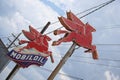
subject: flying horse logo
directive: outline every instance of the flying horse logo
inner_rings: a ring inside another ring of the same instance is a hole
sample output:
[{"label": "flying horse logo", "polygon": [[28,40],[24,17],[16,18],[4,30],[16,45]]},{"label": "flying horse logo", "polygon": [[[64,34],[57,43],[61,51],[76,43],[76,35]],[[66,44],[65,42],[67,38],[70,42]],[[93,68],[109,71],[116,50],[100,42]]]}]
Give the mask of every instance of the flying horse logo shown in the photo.
[{"label": "flying horse logo", "polygon": [[24,68],[29,67],[29,66],[34,64],[39,66],[43,66],[46,62],[48,60],[47,56],[48,58],[50,55],[51,61],[53,64],[54,60],[52,56],[52,52],[50,51],[48,51],[48,41],[52,40],[51,39],[49,36],[45,35],[44,35],[40,33],[35,29],[31,26],[29,26],[30,31],[22,30],[23,33],[28,40],[29,41],[25,40],[21,40],[20,39],[19,44],[22,44],[27,43],[27,45],[23,47],[20,46],[15,48],[12,50],[7,54],[9,57],[11,59],[19,65]]},{"label": "flying horse logo", "polygon": [[49,36],[45,35],[43,35],[40,33],[35,29],[31,26],[29,26],[30,32],[26,31],[27,30],[22,30],[23,33],[28,40],[29,38],[29,41],[25,40],[20,40],[19,43],[20,44],[28,43],[27,46],[23,47],[24,48],[19,49],[19,53],[20,52],[25,49],[32,49],[32,48],[38,52],[40,52],[41,55],[45,57],[46,57],[50,56],[52,64],[54,61],[54,60],[52,56],[52,52],[50,51],[48,51],[48,41],[52,40],[51,39]]},{"label": "flying horse logo", "polygon": [[96,50],[96,46],[94,45],[92,45],[92,32],[95,32],[96,31],[91,25],[87,23],[85,24],[71,12],[67,12],[67,18],[63,17],[60,17],[58,18],[60,22],[66,30],[56,30],[55,29],[54,34],[57,35],[65,33],[65,36],[64,37],[59,39],[58,41],[54,41],[52,45],[54,46],[58,45],[62,42],[69,42],[73,41],[74,42],[79,46],[83,47],[87,49],[85,52],[92,52],[92,55],[93,59],[98,59],[98,55]]}]

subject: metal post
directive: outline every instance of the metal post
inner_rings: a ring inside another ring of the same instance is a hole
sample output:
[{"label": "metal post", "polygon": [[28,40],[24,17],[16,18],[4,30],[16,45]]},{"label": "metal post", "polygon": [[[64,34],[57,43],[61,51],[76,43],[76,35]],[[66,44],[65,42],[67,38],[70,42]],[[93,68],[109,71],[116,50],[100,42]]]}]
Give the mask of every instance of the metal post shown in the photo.
[{"label": "metal post", "polygon": [[12,80],[12,79],[16,73],[17,73],[20,68],[19,64],[18,66],[17,64],[12,71],[10,73],[6,79],[7,80]]},{"label": "metal post", "polygon": [[[6,79],[7,80],[11,80],[16,73],[17,73],[20,68],[20,67],[17,63],[14,68],[9,74]],[[20,32],[17,37],[14,36],[16,35],[12,34],[14,38],[15,37],[15,38],[12,42],[8,37],[8,39],[11,43],[7,48],[7,49],[11,47],[13,43],[17,48],[17,44],[16,46],[14,42],[18,39],[18,38],[21,34]]]},{"label": "metal post", "polygon": [[[63,65],[72,54],[73,53],[75,49],[76,43],[73,43],[73,45],[71,47],[62,59],[54,70],[49,77],[48,80],[53,80],[56,75],[59,71]],[[110,3],[111,3],[116,0],[111,0],[109,1],[108,1],[104,3],[102,4],[104,5],[102,5],[94,10],[93,10],[90,12],[86,14],[81,17],[80,18],[80,19],[96,11],[109,4]]]},{"label": "metal post", "polygon": [[50,22],[48,22],[41,31],[40,33],[43,34],[50,24]]},{"label": "metal post", "polygon": [[65,63],[68,59],[73,53],[75,49],[76,43],[73,43],[72,45],[65,55],[57,66],[51,74],[48,79],[49,80],[53,80],[54,78],[61,68]]}]

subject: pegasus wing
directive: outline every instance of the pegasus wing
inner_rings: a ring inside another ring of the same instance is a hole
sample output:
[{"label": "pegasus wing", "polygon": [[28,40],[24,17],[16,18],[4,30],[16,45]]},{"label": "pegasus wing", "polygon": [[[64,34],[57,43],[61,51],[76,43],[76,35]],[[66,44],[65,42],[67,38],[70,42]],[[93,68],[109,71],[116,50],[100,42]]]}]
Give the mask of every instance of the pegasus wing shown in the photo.
[{"label": "pegasus wing", "polygon": [[73,22],[78,24],[82,26],[84,26],[84,23],[75,15],[71,12],[67,12],[67,18]]},{"label": "pegasus wing", "polygon": [[30,25],[29,26],[30,32],[35,36],[37,37],[41,35],[41,33],[40,33]]},{"label": "pegasus wing", "polygon": [[25,30],[22,30],[22,31],[26,38],[30,40],[31,41],[32,41],[36,38],[35,37],[32,33]]},{"label": "pegasus wing", "polygon": [[[74,31],[83,32],[84,31],[84,27],[78,24],[77,24],[70,20],[63,17],[60,17],[58,18],[60,22],[66,29],[70,31]],[[79,27],[79,28],[78,29],[78,27]]]}]

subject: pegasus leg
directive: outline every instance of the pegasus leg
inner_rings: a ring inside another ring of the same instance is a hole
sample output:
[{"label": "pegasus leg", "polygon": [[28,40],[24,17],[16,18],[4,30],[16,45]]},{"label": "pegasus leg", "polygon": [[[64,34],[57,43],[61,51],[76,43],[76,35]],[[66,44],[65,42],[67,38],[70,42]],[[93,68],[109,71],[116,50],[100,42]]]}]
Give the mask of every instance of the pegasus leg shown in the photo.
[{"label": "pegasus leg", "polygon": [[73,41],[74,37],[74,33],[70,32],[72,33],[70,33],[66,35],[62,38],[57,41],[54,41],[52,45],[54,45],[52,46],[58,45],[62,42],[68,42]]},{"label": "pegasus leg", "polygon": [[19,43],[20,45],[25,43],[29,43],[29,41],[25,40],[20,40]]},{"label": "pegasus leg", "polygon": [[55,30],[54,33],[54,35],[60,35],[58,34],[68,33],[68,31],[64,30]]}]

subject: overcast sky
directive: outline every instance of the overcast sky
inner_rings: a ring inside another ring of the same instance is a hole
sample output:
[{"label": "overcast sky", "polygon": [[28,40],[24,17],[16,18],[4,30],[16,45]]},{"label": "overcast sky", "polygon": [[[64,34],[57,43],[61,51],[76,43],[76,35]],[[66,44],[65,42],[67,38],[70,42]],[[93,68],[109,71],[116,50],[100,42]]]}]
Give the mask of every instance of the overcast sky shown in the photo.
[{"label": "overcast sky", "polygon": [[[91,59],[91,54],[84,54],[84,49],[82,48],[77,49],[71,58],[66,63],[63,67],[60,72],[66,75],[64,75],[58,74],[55,78],[55,80],[77,80],[78,78],[86,80],[120,80],[120,58],[119,60],[120,52],[120,45],[116,45],[116,44],[120,44],[120,36],[119,38],[120,32],[120,0],[115,0],[114,2],[95,12],[81,19],[84,23],[89,22],[96,30],[97,31],[93,33],[93,43],[97,45],[98,44],[113,44],[111,45],[98,45],[97,48],[99,53],[99,57],[101,58],[105,58],[104,62],[101,60],[95,61]],[[98,5],[104,2],[110,0],[0,0],[0,38],[5,41],[4,42],[4,43],[8,43],[8,41],[6,37],[11,36],[11,33],[17,34],[20,33],[22,29],[28,30],[28,26],[31,25],[33,26],[40,31],[47,22],[49,21],[52,23],[58,21],[57,17],[62,16],[66,17],[66,11],[70,11],[70,10],[75,14],[77,14],[85,10]],[[25,69],[21,69],[18,73],[14,78],[13,80],[18,80],[18,78],[21,80],[46,80],[49,76],[51,72],[52,69],[53,71],[56,65],[57,65],[61,58],[69,48],[71,44],[71,43],[64,44],[64,42],[62,45],[54,47],[50,45],[50,50],[52,51],[55,58],[55,62],[54,64],[50,63],[50,60],[46,63],[44,67],[30,66],[29,68]],[[12,61],[0,75],[0,80],[4,80],[8,73],[13,67],[16,64],[14,63]],[[45,33],[47,33],[61,27],[61,25],[59,22],[49,26],[49,27]],[[53,34],[49,34],[49,36],[53,39],[50,43],[51,44],[53,40],[55,40],[59,39],[61,37],[59,36],[54,36]],[[80,17],[86,13],[83,13],[76,16]],[[74,77],[68,77],[67,75],[71,75]],[[84,57],[90,57],[88,58],[82,58]],[[108,59],[113,59],[111,60],[106,60]],[[22,36],[21,39],[23,38]]]}]

